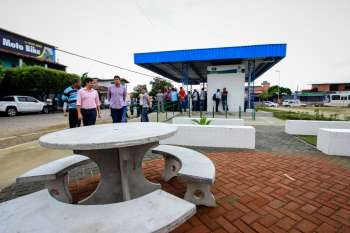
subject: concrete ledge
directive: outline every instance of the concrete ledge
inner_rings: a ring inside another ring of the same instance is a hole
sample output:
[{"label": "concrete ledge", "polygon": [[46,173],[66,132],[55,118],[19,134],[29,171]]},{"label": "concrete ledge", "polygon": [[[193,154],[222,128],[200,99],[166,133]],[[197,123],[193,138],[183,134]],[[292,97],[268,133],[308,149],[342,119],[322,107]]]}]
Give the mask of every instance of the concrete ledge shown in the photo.
[{"label": "concrete ledge", "polygon": [[[217,118],[208,118],[206,119],[211,120],[211,124],[209,125],[224,125],[239,126],[243,126],[244,124],[244,120],[242,119],[235,119]],[[175,117],[177,118],[173,118],[172,123],[175,124],[188,124],[197,125],[196,123],[191,120],[198,120],[201,118],[191,117]]]},{"label": "concrete ledge", "polygon": [[285,131],[287,134],[300,135],[317,135],[318,131],[320,128],[341,129],[350,129],[350,121],[320,121],[300,120],[287,120],[285,126]]},{"label": "concrete ledge", "polygon": [[166,139],[160,141],[160,144],[180,145],[185,146],[211,147],[216,148],[238,148],[255,149],[255,128],[250,126],[219,126],[211,125],[203,126],[199,125],[179,124],[173,124],[178,127],[178,131],[175,135]]},{"label": "concrete ledge", "polygon": [[332,129],[322,128],[318,130],[317,139],[317,148],[324,153],[327,154],[331,155],[350,156],[350,129]]}]

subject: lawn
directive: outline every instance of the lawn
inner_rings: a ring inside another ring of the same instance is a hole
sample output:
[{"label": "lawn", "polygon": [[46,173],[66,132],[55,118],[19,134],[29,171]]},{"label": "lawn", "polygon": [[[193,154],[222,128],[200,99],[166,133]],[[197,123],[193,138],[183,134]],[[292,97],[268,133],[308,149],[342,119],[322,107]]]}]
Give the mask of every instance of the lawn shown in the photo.
[{"label": "lawn", "polygon": [[316,146],[317,144],[317,136],[311,135],[297,135],[297,137],[310,144]]}]

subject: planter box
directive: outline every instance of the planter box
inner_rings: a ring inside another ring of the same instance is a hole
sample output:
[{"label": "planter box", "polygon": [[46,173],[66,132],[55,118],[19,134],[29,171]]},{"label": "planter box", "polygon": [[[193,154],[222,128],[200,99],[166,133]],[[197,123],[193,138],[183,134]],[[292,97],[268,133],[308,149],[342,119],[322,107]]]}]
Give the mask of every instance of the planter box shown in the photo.
[{"label": "planter box", "polygon": [[331,155],[350,156],[350,129],[333,129],[321,128],[318,133],[317,142],[317,148],[324,153],[327,154]]},{"label": "planter box", "polygon": [[250,126],[219,126],[211,125],[205,126],[185,124],[176,124],[178,127],[178,132],[174,136],[160,141],[160,144],[166,144],[188,146],[206,147],[223,148],[238,148],[255,149],[255,128]]},{"label": "planter box", "polygon": [[[212,120],[211,121],[210,125],[222,125],[239,126],[243,126],[244,124],[244,120],[242,119],[235,119],[217,118],[207,118],[208,120]],[[174,118],[173,117],[172,123],[175,124],[188,124],[197,125],[196,123],[191,120],[195,120],[194,119],[198,120],[201,118],[178,117]]]},{"label": "planter box", "polygon": [[300,135],[317,135],[318,131],[320,128],[341,129],[350,129],[350,121],[320,121],[300,120],[287,120],[286,123],[285,127],[285,131],[287,134]]}]

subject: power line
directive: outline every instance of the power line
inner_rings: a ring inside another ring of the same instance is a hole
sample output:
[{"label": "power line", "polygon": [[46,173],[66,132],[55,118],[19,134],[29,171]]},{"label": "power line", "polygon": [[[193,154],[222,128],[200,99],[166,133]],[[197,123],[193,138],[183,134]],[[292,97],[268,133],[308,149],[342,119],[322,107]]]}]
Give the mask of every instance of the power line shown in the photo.
[{"label": "power line", "polygon": [[57,50],[64,53],[78,57],[88,60],[92,61],[105,65],[109,66],[123,70],[134,73],[141,75],[142,75],[154,78],[158,76],[155,76],[151,75],[136,71],[130,69],[115,65],[102,61],[92,58],[81,55],[71,52],[57,48],[55,49]]}]

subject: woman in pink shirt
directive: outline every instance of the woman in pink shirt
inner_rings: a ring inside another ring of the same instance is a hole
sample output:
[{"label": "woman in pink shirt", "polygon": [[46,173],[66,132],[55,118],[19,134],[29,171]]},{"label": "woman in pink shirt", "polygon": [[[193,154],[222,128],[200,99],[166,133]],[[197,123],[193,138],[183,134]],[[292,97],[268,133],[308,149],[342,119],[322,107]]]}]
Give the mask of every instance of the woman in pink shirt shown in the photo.
[{"label": "woman in pink shirt", "polygon": [[100,103],[99,96],[97,91],[93,89],[94,84],[92,79],[90,78],[86,78],[85,81],[86,82],[85,87],[81,89],[78,91],[77,100],[77,104],[78,118],[83,121],[83,126],[93,125],[96,123],[96,119],[97,115],[100,119]]}]

